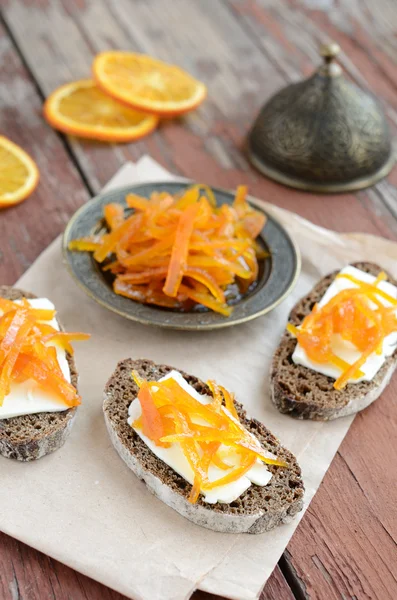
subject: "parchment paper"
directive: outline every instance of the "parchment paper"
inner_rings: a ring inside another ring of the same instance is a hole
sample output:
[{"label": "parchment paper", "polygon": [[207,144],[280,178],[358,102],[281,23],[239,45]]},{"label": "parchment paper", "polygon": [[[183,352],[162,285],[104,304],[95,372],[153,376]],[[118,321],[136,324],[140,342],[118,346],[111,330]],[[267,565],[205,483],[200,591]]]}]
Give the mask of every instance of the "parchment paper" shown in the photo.
[{"label": "parchment paper", "polygon": [[[120,459],[109,441],[102,414],[102,391],[118,360],[128,357],[148,358],[173,365],[204,379],[213,378],[235,392],[250,414],[264,422],[299,459],[306,487],[305,504],[307,508],[352,421],[352,416],[329,423],[300,422],[279,414],[270,402],[268,378],[270,361],[286,323],[288,313],[292,306],[324,274],[353,260],[374,259],[397,278],[397,244],[368,235],[340,235],[318,227],[287,211],[265,204],[267,210],[283,223],[299,244],[303,260],[302,274],[291,296],[270,314],[247,324],[219,331],[201,333],[164,331],[132,323],[107,311],[88,298],[74,283],[62,265],[59,238],[46,250],[16,285],[53,300],[66,329],[93,333],[90,342],[75,344],[83,403],[70,438],[61,450],[34,463],[24,464],[1,458],[0,529],[70,566],[136,600],[181,600],[189,598],[196,588],[238,600],[255,600],[289,541],[303,513],[291,523],[261,535],[215,533],[190,523],[151,495]],[[136,164],[126,164],[107,187],[116,187],[136,182],[160,180],[172,177],[149,158],[145,157]]]}]

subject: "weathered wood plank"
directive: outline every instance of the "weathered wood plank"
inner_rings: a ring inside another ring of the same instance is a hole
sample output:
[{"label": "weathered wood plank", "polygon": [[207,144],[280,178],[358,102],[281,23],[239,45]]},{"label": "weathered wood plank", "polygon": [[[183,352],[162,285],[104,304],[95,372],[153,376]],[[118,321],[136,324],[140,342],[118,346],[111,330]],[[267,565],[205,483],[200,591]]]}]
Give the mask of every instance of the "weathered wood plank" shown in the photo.
[{"label": "weathered wood plank", "polygon": [[0,599],[5,600],[92,600],[96,599],[107,600],[123,600],[125,597],[78,573],[58,562],[6,535],[2,534],[0,538]]},{"label": "weathered wood plank", "polygon": [[[42,101],[4,29],[0,26],[0,68],[2,75],[2,90],[0,115],[2,132],[24,147],[35,158],[41,173],[41,182],[36,192],[27,202],[1,213],[0,224],[0,280],[4,283],[13,283],[39,254],[63,228],[70,216],[78,206],[88,199],[88,193],[59,136],[47,126],[41,115]],[[0,597],[5,600],[18,598],[32,600],[73,598],[73,600],[97,598],[122,599],[120,595],[9,537],[0,533]],[[263,597],[269,600],[276,598],[279,591],[287,600],[291,597],[289,588],[278,567],[269,581]],[[93,162],[105,170],[105,181],[113,174],[117,166],[106,172],[107,158],[103,156],[107,146],[87,142],[84,147],[89,148]],[[119,158],[120,164],[126,160],[120,147],[111,150]],[[75,141],[71,140],[77,156],[84,151]],[[95,178],[87,171],[85,175],[95,189]],[[198,593],[195,597],[204,599],[205,595]],[[140,155],[137,149],[133,159]]]},{"label": "weathered wood plank", "polygon": [[[276,568],[269,579],[258,600],[294,600],[295,596],[289,587],[280,569]],[[191,598],[191,600],[222,600],[219,596],[203,592],[196,592]]]},{"label": "weathered wood plank", "polygon": [[[381,6],[372,4],[370,23],[363,3],[352,0],[345,0],[339,3],[301,0],[289,0],[283,4],[275,0],[231,0],[228,4],[266,56],[270,57],[287,82],[294,82],[311,73],[314,65],[320,64],[318,49],[320,44],[330,39],[334,39],[340,43],[342,51],[338,58],[344,69],[347,76],[360,86],[376,94],[382,102],[390,120],[393,131],[397,133],[396,87],[397,83],[397,60],[393,64],[392,59],[397,53],[397,44],[394,36],[390,36],[386,47],[382,40],[385,29],[384,16],[391,13],[391,1],[381,0]],[[374,224],[379,227],[379,222],[388,222],[391,214],[397,216],[397,168],[386,179],[373,188],[356,194],[365,207],[376,216]],[[396,30],[397,14],[395,10],[395,18],[389,21],[388,30]],[[361,34],[360,26],[367,28],[365,40]],[[322,6],[323,10],[309,10],[308,6],[313,8]],[[396,234],[396,227],[392,225],[393,233]]]},{"label": "weathered wood plank", "polygon": [[[264,99],[286,82],[309,73],[318,60],[317,43],[327,34],[337,38],[348,51],[341,60],[349,74],[362,85],[367,84],[385,98],[390,118],[395,117],[395,100],[392,96],[394,71],[394,42],[384,42],[377,23],[382,20],[382,31],[389,31],[393,23],[391,15],[384,24],[384,15],[390,14],[391,0],[379,0],[375,8],[366,0],[365,11],[371,11],[371,19],[366,21],[362,2],[321,2],[330,10],[314,11],[309,9],[309,0],[282,3],[271,0],[196,3],[176,0],[172,3],[135,2],[133,12],[127,0],[75,3],[55,1],[40,4],[21,0],[13,0],[5,8],[5,16],[39,85],[45,94],[68,79],[87,75],[93,53],[104,48],[117,47],[142,50],[179,63],[207,82],[210,90],[210,98],[197,113],[179,122],[168,122],[149,139],[134,145],[115,147],[70,140],[71,146],[92,189],[97,190],[127,158],[135,159],[146,151],[171,170],[216,185],[231,187],[243,182],[249,184],[252,192],[293,210],[317,223],[343,231],[358,230],[395,237],[397,230],[394,218],[396,174],[369,192],[340,196],[329,199],[293,192],[264,179],[250,169],[241,151],[243,139],[255,112]],[[357,419],[310,509],[289,547],[289,563],[312,598],[368,597],[384,599],[385,583],[396,596],[395,575],[390,566],[395,559],[395,547],[390,546],[393,522],[388,483],[391,472],[383,457],[389,452],[383,437],[385,430],[390,435],[392,387],[379,402]],[[345,20],[345,11],[358,18],[363,30],[375,19],[370,50],[384,70],[374,68],[363,38],[359,47],[350,40],[349,20]],[[368,447],[377,459],[364,460]],[[310,0],[313,6],[319,7],[319,0]],[[360,554],[367,555],[366,561],[359,561]],[[349,565],[354,564],[354,578]]]},{"label": "weathered wood plank", "polygon": [[[308,513],[289,545],[287,560],[299,582],[302,593],[311,598],[317,598],[320,589],[323,598],[394,598],[397,592],[396,563],[397,519],[390,468],[384,463],[385,442],[388,436],[395,436],[395,422],[392,415],[392,400],[397,389],[397,382],[393,381],[380,402],[358,416],[310,507]],[[326,33],[339,41],[346,51],[346,36],[349,42],[347,54],[341,61],[351,77],[361,85],[373,87],[385,102],[389,115],[393,118],[395,98],[392,93],[397,77],[397,66],[389,67],[386,79],[382,70],[374,70],[373,57],[375,44],[381,65],[390,65],[379,48],[386,49],[374,32],[371,36],[368,44],[357,44],[352,31],[357,29],[351,12],[351,23],[344,10],[351,6],[348,2],[332,3],[329,13],[330,25],[327,11],[315,12],[301,10],[303,2],[289,2],[289,8],[274,0],[259,0],[255,2],[232,2],[233,8],[244,20],[245,25],[266,53],[272,56],[279,68],[290,81],[295,80],[316,51],[315,44]],[[387,181],[382,182],[370,190],[356,194],[363,204],[372,212],[374,220],[386,218],[396,214],[397,201],[394,173]],[[393,464],[396,456],[393,448],[390,455],[387,451],[387,464]],[[362,14],[357,3],[353,2],[355,18]],[[291,54],[291,43],[298,48],[298,53]],[[351,60],[349,49],[354,49],[354,66]],[[396,30],[397,14],[395,20],[388,24]],[[373,31],[377,31],[376,19],[371,22]],[[338,25],[343,29],[338,36],[335,31]],[[387,50],[391,52],[397,49],[388,44]],[[377,13],[381,16],[383,11],[377,6]]]},{"label": "weathered wood plank", "polygon": [[[41,116],[42,102],[35,88],[4,29],[0,24],[0,54],[1,90],[0,111],[1,133],[9,137],[30,153],[38,164],[41,175],[40,183],[35,193],[23,204],[0,212],[0,279],[2,283],[12,284],[64,227],[68,219],[78,206],[88,199],[89,195],[60,137],[47,126]],[[106,600],[121,600],[122,596],[11,538],[0,533],[0,599],[5,600],[65,600],[69,599],[80,600],[99,598]]]},{"label": "weathered wood plank", "polygon": [[[0,534],[0,600],[99,600],[127,600],[127,598],[89,578],[50,558],[30,547],[4,534]],[[259,600],[293,600],[294,598],[280,570],[276,568]],[[197,592],[192,596],[192,600],[221,600],[221,597],[201,592]]]},{"label": "weathered wood plank", "polygon": [[[41,180],[36,192],[24,204],[0,212],[0,282],[12,284],[38,255],[64,227],[73,211],[88,198],[88,193],[59,136],[46,125],[41,116],[42,102],[2,26],[0,26],[0,70],[2,74],[0,118],[2,134],[7,136],[27,150],[37,162],[41,175]],[[0,533],[0,599],[5,600],[43,600],[57,598],[56,600],[96,598],[100,597],[107,600],[120,600],[121,596],[5,535]]]},{"label": "weathered wood plank", "polygon": [[[209,98],[198,111],[182,120],[164,123],[158,132],[141,142],[117,147],[70,140],[70,144],[92,188],[97,192],[126,159],[136,159],[146,151],[166,167],[192,178],[206,181],[210,184],[230,187],[242,183],[248,184],[252,192],[286,208],[293,210],[321,225],[346,231],[358,229],[390,237],[397,234],[397,226],[381,196],[377,194],[374,200],[368,192],[336,196],[331,202],[284,188],[263,178],[249,166],[242,151],[245,135],[261,103],[285,83],[286,69],[280,64],[288,65],[290,75],[296,78],[303,72],[309,72],[318,61],[317,40],[312,38],[305,44],[311,51],[305,54],[297,48],[301,60],[295,65],[295,46],[268,12],[271,28],[263,39],[284,38],[284,42],[274,45],[274,56],[259,47],[251,31],[246,31],[230,9],[236,4],[242,16],[246,2],[213,2],[205,0],[199,3],[176,0],[170,4],[151,0],[132,4],[127,0],[112,2],[88,0],[81,4],[58,0],[39,5],[25,0],[13,0],[4,11],[5,17],[43,93],[48,94],[57,86],[73,78],[84,77],[89,74],[93,53],[112,47],[144,51],[181,64],[209,85]],[[346,202],[352,205],[341,224],[340,215]],[[270,2],[272,10],[277,1]]]},{"label": "weathered wood plank", "polygon": [[62,141],[56,133],[48,127],[41,116],[42,102],[2,27],[0,25],[0,56],[1,90],[0,127],[1,133],[20,145],[30,153],[40,169],[41,179],[38,188],[28,200],[19,205],[0,212],[0,282],[5,283],[13,283],[29,266],[37,256],[54,238],[63,228],[73,211],[89,197],[76,168],[70,160]]},{"label": "weathered wood plank", "polygon": [[[395,511],[394,505],[389,511],[390,500],[385,499],[388,492],[393,494],[390,478],[373,473],[379,466],[379,451],[384,451],[384,443],[375,444],[374,454],[371,446],[364,446],[358,435],[364,431],[366,439],[373,439],[374,433],[365,421],[364,427],[354,426],[345,443],[334,460],[324,482],[308,510],[309,515],[298,529],[288,548],[288,560],[293,566],[297,577],[309,598],[326,598],[332,600],[344,598],[395,600],[397,588],[397,557],[396,542]],[[364,461],[362,447],[368,448],[366,465],[358,464],[357,455]],[[381,491],[381,497],[377,496],[383,482],[385,486]]]}]

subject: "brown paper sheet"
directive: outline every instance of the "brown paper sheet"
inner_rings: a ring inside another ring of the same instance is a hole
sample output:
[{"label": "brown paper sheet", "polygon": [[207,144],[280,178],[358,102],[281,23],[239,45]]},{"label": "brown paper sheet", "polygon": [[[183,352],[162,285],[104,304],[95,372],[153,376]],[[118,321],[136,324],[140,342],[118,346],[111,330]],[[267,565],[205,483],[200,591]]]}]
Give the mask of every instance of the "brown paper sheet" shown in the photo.
[{"label": "brown paper sheet", "polygon": [[[299,422],[278,413],[269,399],[268,373],[271,357],[285,326],[289,309],[320,277],[352,260],[374,259],[397,277],[397,244],[367,235],[341,235],[319,228],[291,213],[266,204],[266,208],[287,227],[301,248],[303,263],[302,274],[291,296],[271,314],[249,323],[221,331],[198,333],[165,331],[135,324],[109,312],[91,300],[77,287],[63,267],[59,239],[48,248],[18,282],[18,286],[53,300],[67,329],[92,332],[90,342],[75,344],[83,402],[70,438],[61,450],[34,463],[24,464],[0,458],[2,493],[0,497],[0,529],[70,566],[136,600],[187,600],[196,588],[238,600],[255,600],[289,541],[303,513],[291,523],[259,536],[223,534],[203,529],[187,521],[150,494],[119,458],[109,441],[102,416],[102,390],[117,361],[127,357],[144,357],[174,365],[203,379],[214,378],[235,392],[250,414],[264,422],[297,457],[302,467],[306,489],[305,504],[306,509],[352,421],[351,416],[329,423]],[[109,188],[144,181],[163,180],[171,176],[147,156],[136,165],[126,164],[112,181]]]}]

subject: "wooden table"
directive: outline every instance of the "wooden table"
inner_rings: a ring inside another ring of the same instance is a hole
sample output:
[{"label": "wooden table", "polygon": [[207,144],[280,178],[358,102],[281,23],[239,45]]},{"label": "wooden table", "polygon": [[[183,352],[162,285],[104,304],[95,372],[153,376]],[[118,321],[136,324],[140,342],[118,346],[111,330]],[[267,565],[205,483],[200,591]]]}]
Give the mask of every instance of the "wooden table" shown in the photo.
[{"label": "wooden table", "polygon": [[[12,284],[62,229],[75,209],[97,192],[126,160],[136,160],[146,152],[171,171],[206,183],[231,188],[241,183],[248,183],[251,193],[296,212],[318,224],[340,231],[360,231],[397,239],[397,168],[388,178],[371,189],[354,194],[324,197],[292,191],[267,180],[251,169],[242,150],[245,135],[261,103],[284,84],[308,75],[319,62],[318,44],[331,37],[343,47],[340,61],[349,77],[381,97],[394,130],[397,123],[397,5],[395,0],[86,0],[1,0],[2,18],[0,24],[1,132],[24,147],[36,160],[41,172],[41,183],[29,201],[0,213],[0,283]],[[397,599],[397,510],[395,478],[397,460],[396,421],[393,398],[397,393],[396,376],[381,400],[357,416],[326,477],[263,592],[260,600],[325,599]],[[68,81],[89,76],[92,57],[97,52],[110,47],[146,52],[179,64],[209,84],[209,97],[198,111],[185,119],[166,122],[150,137],[136,144],[114,146],[72,139],[55,133],[42,119],[42,100],[56,87]],[[120,595],[5,535],[0,535],[0,600],[72,600],[121,599]],[[194,599],[208,600],[211,596],[196,592]]]}]

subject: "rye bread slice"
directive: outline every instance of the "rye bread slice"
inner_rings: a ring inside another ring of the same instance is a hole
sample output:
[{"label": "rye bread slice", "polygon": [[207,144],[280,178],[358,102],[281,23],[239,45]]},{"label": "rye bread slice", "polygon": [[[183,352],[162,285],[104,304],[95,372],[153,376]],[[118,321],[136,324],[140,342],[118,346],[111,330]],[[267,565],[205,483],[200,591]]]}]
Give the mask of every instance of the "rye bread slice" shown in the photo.
[{"label": "rye bread slice", "polygon": [[[27,462],[38,459],[60,448],[64,443],[69,434],[77,411],[76,407],[60,412],[52,412],[21,416],[5,419],[0,419],[0,455],[5,457]],[[0,286],[0,297],[12,300],[23,298],[36,298],[33,294],[7,286]],[[67,359],[71,374],[71,382],[77,390],[78,375],[73,357],[67,352]],[[61,329],[61,325],[58,320]]]},{"label": "rye bread slice", "polygon": [[[273,359],[271,370],[271,390],[273,402],[280,412],[289,414],[300,419],[329,420],[353,414],[364,409],[379,397],[389,382],[397,365],[397,349],[385,362],[372,381],[349,384],[342,390],[334,390],[334,379],[314,371],[306,367],[293,363],[292,358],[297,342],[293,336],[286,331],[282,337]],[[295,325],[300,325],[306,315],[310,313],[315,303],[320,301],[325,292],[339,271],[332,273],[320,280],[310,293],[299,301],[290,313],[289,321]],[[351,265],[376,277],[382,269],[378,265],[365,262],[354,263]],[[396,280],[388,276],[390,283],[397,285]]]},{"label": "rye bread slice", "polygon": [[[273,475],[268,485],[261,487],[253,484],[236,500],[230,504],[217,503],[212,505],[204,502],[201,497],[194,506],[187,501],[192,486],[155,455],[127,423],[129,404],[137,396],[138,388],[130,376],[133,368],[144,378],[151,381],[156,381],[171,371],[172,367],[165,365],[157,365],[151,361],[126,359],[118,363],[115,371],[105,387],[103,409],[107,427],[112,443],[120,456],[137,476],[144,481],[152,493],[183,516],[197,524],[216,531],[234,533],[261,533],[290,520],[302,509],[304,488],[300,468],[293,454],[281,446],[279,442],[264,425],[254,419],[249,419],[241,404],[236,404],[237,410],[244,426],[258,438],[265,448],[274,453],[289,464],[287,468],[268,466]],[[183,376],[199,393],[211,394],[207,385],[195,377],[180,371]]]}]

